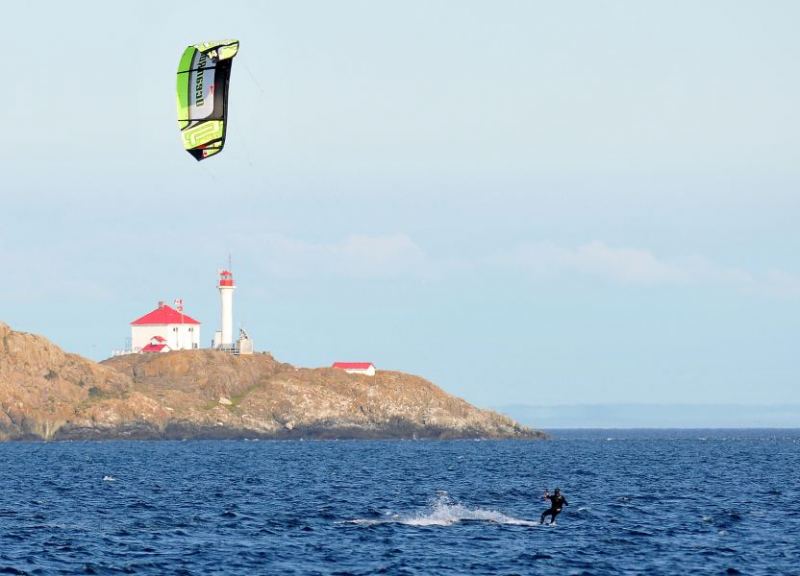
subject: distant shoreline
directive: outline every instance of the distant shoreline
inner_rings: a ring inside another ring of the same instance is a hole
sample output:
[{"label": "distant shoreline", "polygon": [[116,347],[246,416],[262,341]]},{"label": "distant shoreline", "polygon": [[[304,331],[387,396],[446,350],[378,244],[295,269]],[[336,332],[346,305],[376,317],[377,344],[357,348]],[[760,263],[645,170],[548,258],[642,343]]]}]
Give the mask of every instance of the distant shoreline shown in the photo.
[{"label": "distant shoreline", "polygon": [[800,428],[800,404],[775,404],[753,405],[731,404],[654,404],[633,403],[629,404],[581,404],[534,406],[520,404],[499,406],[495,409],[527,425],[534,423],[537,428],[546,430],[563,429],[785,429]]}]

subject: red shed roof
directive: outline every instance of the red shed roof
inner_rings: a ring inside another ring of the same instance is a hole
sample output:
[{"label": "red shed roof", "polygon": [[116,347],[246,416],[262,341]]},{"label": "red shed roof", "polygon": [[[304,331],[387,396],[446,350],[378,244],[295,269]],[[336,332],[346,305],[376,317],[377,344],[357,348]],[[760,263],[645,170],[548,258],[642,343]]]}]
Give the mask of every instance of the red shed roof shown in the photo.
[{"label": "red shed roof", "polygon": [[368,369],[374,365],[369,362],[334,362],[332,367],[336,368],[345,369],[357,369],[364,370]]},{"label": "red shed roof", "polygon": [[163,303],[162,305],[151,312],[131,322],[131,325],[152,325],[175,324],[192,324],[199,325],[200,323],[189,316],[178,311]]},{"label": "red shed roof", "polygon": [[147,353],[153,353],[160,352],[168,346],[165,344],[149,344],[142,348],[140,352]]}]

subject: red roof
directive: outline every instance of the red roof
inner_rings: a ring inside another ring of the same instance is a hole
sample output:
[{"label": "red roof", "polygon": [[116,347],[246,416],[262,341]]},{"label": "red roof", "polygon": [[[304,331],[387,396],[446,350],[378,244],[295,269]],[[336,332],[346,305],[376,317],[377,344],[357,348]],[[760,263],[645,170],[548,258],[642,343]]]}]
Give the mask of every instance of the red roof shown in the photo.
[{"label": "red roof", "polygon": [[148,344],[148,345],[142,348],[140,352],[150,353],[161,352],[168,345],[164,344],[160,344],[156,345],[152,344]]},{"label": "red roof", "polygon": [[369,362],[334,362],[332,366],[334,368],[347,369],[351,369],[366,370],[373,366],[373,364]]},{"label": "red roof", "polygon": [[152,341],[154,340],[158,342],[166,342],[166,339],[158,335],[157,335],[151,338],[151,342]]},{"label": "red roof", "polygon": [[163,304],[151,312],[131,322],[131,325],[152,325],[175,324],[192,324],[199,325],[200,323],[189,316],[178,311],[165,304]]}]

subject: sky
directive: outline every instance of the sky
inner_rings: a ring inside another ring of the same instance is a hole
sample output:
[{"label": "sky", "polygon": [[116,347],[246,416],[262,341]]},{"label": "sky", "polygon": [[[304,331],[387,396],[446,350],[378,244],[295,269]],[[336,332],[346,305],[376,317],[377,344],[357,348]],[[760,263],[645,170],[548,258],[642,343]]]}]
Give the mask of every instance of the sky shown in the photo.
[{"label": "sky", "polygon": [[[202,322],[202,342],[209,344],[218,324],[217,271],[231,258],[236,281],[235,324],[247,328],[257,348],[299,366],[325,366],[336,360],[371,361],[379,368],[413,372],[480,406],[582,404],[800,404],[798,337],[800,330],[800,82],[797,2],[677,1],[300,1],[292,2],[15,2],[6,6],[0,27],[6,50],[0,105],[0,320],[16,329],[43,334],[65,349],[99,360],[124,346],[132,319],[181,297],[189,314]],[[182,149],[176,122],[174,73],[185,45],[226,37],[242,41],[231,76],[228,137],[223,153],[199,164]]]}]

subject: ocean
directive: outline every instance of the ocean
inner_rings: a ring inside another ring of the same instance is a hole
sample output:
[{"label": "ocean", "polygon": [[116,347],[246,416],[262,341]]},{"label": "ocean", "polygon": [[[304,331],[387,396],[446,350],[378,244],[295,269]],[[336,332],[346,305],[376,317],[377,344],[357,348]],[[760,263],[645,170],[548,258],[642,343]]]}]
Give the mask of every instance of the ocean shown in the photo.
[{"label": "ocean", "polygon": [[[733,430],[637,431],[556,431],[551,441],[232,441],[0,443],[0,574],[294,574],[310,575],[611,574],[800,574],[800,430]],[[569,502],[554,527],[538,525],[539,514],[547,507],[540,499],[544,489],[559,486]]]}]

